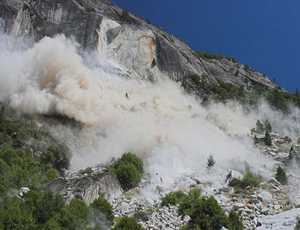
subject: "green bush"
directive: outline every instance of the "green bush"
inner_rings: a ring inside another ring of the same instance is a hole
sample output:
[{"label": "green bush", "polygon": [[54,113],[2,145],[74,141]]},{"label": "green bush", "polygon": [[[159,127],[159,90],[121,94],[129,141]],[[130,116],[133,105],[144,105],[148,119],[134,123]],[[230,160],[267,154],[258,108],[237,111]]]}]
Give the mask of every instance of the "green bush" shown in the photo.
[{"label": "green bush", "polygon": [[289,111],[289,103],[293,102],[292,101],[289,94],[276,89],[275,90],[269,91],[267,95],[266,94],[266,98],[268,102],[273,108],[281,111],[285,113],[288,113]]},{"label": "green bush", "polygon": [[201,191],[194,189],[189,192],[189,194],[183,198],[180,202],[178,211],[180,215],[187,215],[191,218],[188,224],[183,228],[190,229],[205,229],[220,230],[223,226],[227,226],[228,220],[226,215],[224,211],[218,203],[213,197],[205,197],[201,196]]},{"label": "green bush", "polygon": [[204,52],[198,51],[194,53],[198,58],[202,58],[210,60],[211,59],[213,59],[220,60],[224,58],[229,60],[235,63],[238,61],[235,58],[231,57],[226,57],[222,55],[217,54],[213,54],[206,52]]},{"label": "green bush", "polygon": [[175,192],[171,192],[164,196],[161,201],[161,206],[176,205],[180,203],[186,196],[186,194],[181,191],[177,191]]},{"label": "green bush", "polygon": [[5,195],[9,190],[14,189],[18,189],[25,186],[31,188],[38,188],[49,181],[48,177],[45,172],[51,169],[51,166],[41,164],[38,159],[34,158],[31,152],[23,150],[17,150],[9,145],[5,145],[0,148],[0,194]]},{"label": "green bush", "polygon": [[219,205],[217,201],[212,197],[192,197],[194,198],[189,198],[182,202],[179,208],[180,212],[186,215],[190,216],[191,219],[188,224],[188,229],[207,229],[218,230],[222,229],[222,227],[227,225],[227,217],[223,209]]},{"label": "green bush", "polygon": [[119,181],[122,188],[126,191],[127,191],[137,186],[141,180],[141,179],[143,175],[143,162],[135,155],[131,153],[126,153],[117,161],[112,165],[112,170],[113,172],[117,177]]},{"label": "green bush", "polygon": [[240,214],[236,212],[232,211],[231,211],[228,216],[228,223],[227,228],[230,230],[243,230],[244,228],[242,220]]},{"label": "green bush", "polygon": [[234,212],[230,212],[228,217],[225,212],[215,199],[212,197],[205,197],[201,195],[201,191],[198,189],[193,189],[187,194],[183,193],[179,191],[177,192],[172,192],[166,195],[162,200],[162,205],[178,205],[178,211],[179,215],[185,216],[189,216],[190,220],[188,224],[181,227],[181,230],[190,229],[200,229],[219,230],[225,227],[231,230],[243,230],[243,224],[240,215]]},{"label": "green bush", "polygon": [[249,171],[247,171],[244,176],[242,181],[245,186],[248,187],[248,186],[251,187],[258,187],[261,182],[261,181],[260,177],[259,177],[255,175]]},{"label": "green bush", "polygon": [[113,221],[114,218],[112,206],[103,196],[102,194],[100,197],[91,204],[91,206],[94,210],[99,211],[104,214],[108,221]]},{"label": "green bush", "polygon": [[129,217],[125,216],[118,219],[116,223],[112,229],[115,230],[143,230],[143,227],[139,224],[137,222],[134,217]]},{"label": "green bush", "polygon": [[254,188],[259,186],[261,182],[261,178],[260,177],[255,175],[249,171],[247,171],[244,175],[242,179],[241,180],[237,179],[233,179],[230,183],[229,185],[233,187],[238,190],[241,189],[243,190],[247,188],[247,187],[251,187]]},{"label": "green bush", "polygon": [[288,179],[286,174],[283,168],[279,166],[276,171],[276,175],[275,176],[276,180],[280,182],[282,185],[286,185],[288,183]]},{"label": "green bush", "polygon": [[83,201],[74,199],[66,206],[61,196],[49,192],[31,191],[21,199],[17,197],[6,197],[6,199],[2,201],[0,208],[0,223],[2,223],[2,229],[26,229],[30,230],[34,229],[53,230],[59,229],[74,230],[78,230],[87,229],[88,225],[89,208]]}]

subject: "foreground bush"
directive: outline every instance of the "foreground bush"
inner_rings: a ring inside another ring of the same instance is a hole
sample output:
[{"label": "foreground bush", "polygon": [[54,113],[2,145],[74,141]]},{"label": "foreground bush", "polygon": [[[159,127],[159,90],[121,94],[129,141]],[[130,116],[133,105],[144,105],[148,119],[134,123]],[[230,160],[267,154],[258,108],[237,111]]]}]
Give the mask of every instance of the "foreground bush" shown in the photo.
[{"label": "foreground bush", "polygon": [[114,218],[112,206],[102,195],[90,205],[95,210],[100,212],[106,216],[107,220],[112,222]]},{"label": "foreground bush", "polygon": [[186,194],[181,191],[175,191],[177,192],[172,192],[164,196],[161,200],[161,206],[163,206],[174,205],[174,206],[180,203],[186,196]]},{"label": "foreground bush", "polygon": [[41,162],[38,157],[33,156],[31,152],[24,150],[19,150],[9,145],[5,145],[0,148],[0,195],[7,195],[11,189],[19,189],[24,186],[33,189],[37,189],[41,187],[46,183],[58,176],[58,170],[54,169],[52,165]]},{"label": "foreground bush", "polygon": [[143,175],[143,162],[135,155],[131,153],[125,153],[121,158],[112,165],[112,170],[113,172],[117,177],[119,181],[122,188],[126,191],[138,186],[139,182],[140,182]]},{"label": "foreground bush", "polygon": [[227,226],[229,230],[243,230],[244,228],[241,217],[237,212],[232,211],[229,213],[228,220],[228,226]]},{"label": "foreground bush", "polygon": [[219,230],[223,228],[221,227],[226,227],[230,230],[239,230],[243,229],[243,225],[239,214],[232,212],[227,216],[222,208],[218,203],[213,197],[206,197],[202,196],[200,190],[196,189],[192,189],[187,195],[181,192],[174,192],[170,193],[163,198],[162,199],[162,205],[178,205],[178,213],[183,216],[187,215],[191,218],[188,224],[181,229],[200,229]]},{"label": "foreground bush", "polygon": [[[103,211],[105,209],[102,201],[89,207],[81,200],[77,199],[73,199],[69,204],[65,204],[62,197],[49,192],[31,191],[21,199],[17,197],[8,197],[2,201],[0,208],[0,229],[15,230],[70,230],[101,230],[98,216],[92,216],[92,210],[99,210]],[[97,219],[98,226],[91,228],[90,223],[95,223]],[[106,221],[104,226],[107,226]]]},{"label": "foreground bush", "polygon": [[117,222],[112,229],[115,230],[143,230],[143,227],[139,224],[137,222],[134,217],[122,217],[118,219]]}]

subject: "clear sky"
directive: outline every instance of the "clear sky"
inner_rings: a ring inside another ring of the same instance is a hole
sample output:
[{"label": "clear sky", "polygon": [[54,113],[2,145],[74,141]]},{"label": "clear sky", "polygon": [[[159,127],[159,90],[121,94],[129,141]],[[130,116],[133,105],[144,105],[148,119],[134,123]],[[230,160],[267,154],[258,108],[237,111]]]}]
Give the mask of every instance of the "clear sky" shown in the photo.
[{"label": "clear sky", "polygon": [[139,16],[146,18],[154,24],[173,34],[187,42],[193,49],[223,54],[227,56],[233,56],[242,63],[247,64],[257,70],[268,75],[271,79],[275,79],[283,87],[290,90],[294,90],[300,87],[300,61],[299,57],[300,53],[300,0],[112,0],[119,6]]}]

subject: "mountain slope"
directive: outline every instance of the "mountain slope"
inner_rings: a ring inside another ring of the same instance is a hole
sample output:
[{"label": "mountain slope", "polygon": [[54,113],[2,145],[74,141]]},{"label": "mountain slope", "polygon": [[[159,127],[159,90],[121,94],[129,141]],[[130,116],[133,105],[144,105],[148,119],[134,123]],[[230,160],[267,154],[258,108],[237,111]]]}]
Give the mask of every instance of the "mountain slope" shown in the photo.
[{"label": "mountain slope", "polygon": [[[56,0],[33,0],[25,1],[19,0],[9,1],[1,0],[0,6],[2,10],[0,17],[5,19],[6,31],[11,31],[18,35],[26,35],[33,36],[36,42],[45,36],[52,36],[62,33],[69,37],[74,37],[79,44],[84,48],[92,49],[97,48],[99,52],[104,52],[109,56],[114,56],[119,62],[127,67],[130,71],[134,72],[141,78],[155,79],[157,71],[167,74],[170,78],[177,81],[186,82],[193,76],[197,76],[200,81],[208,81],[209,85],[218,85],[219,81],[243,87],[260,86],[274,89],[276,85],[263,75],[245,66],[235,62],[231,59],[223,57],[211,57],[197,54],[186,44],[172,35],[168,34],[138,17],[125,11],[114,5],[108,0],[70,0],[66,1]],[[207,94],[211,93],[204,90],[198,94]]]}]

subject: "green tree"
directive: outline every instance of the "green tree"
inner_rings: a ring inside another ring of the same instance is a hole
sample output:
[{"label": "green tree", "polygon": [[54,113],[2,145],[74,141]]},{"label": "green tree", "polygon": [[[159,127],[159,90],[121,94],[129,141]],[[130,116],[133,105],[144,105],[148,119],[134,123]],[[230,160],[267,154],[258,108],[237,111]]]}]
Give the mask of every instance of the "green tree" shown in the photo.
[{"label": "green tree", "polygon": [[161,201],[161,206],[176,205],[180,204],[181,201],[185,198],[186,198],[186,194],[181,191],[177,191],[175,192],[171,192],[164,196]]},{"label": "green tree", "polygon": [[125,216],[118,219],[117,222],[112,229],[115,230],[143,230],[143,227],[139,224],[137,222],[134,217],[129,217]]},{"label": "green tree", "polygon": [[275,176],[276,180],[278,180],[282,185],[286,185],[288,183],[288,179],[286,174],[283,168],[279,166],[276,171],[276,175]]},{"label": "green tree", "polygon": [[267,130],[265,134],[264,141],[265,145],[270,146],[272,146],[272,139],[270,134]]},{"label": "green tree", "polygon": [[144,169],[143,168],[143,162],[138,157],[131,153],[125,153],[121,158],[112,165],[112,168],[113,172],[117,177],[120,183],[122,188],[126,191],[131,189],[137,186],[142,178]]},{"label": "green tree", "polygon": [[256,125],[256,132],[259,133],[263,133],[265,130],[263,123],[259,120],[257,120]]},{"label": "green tree", "polygon": [[113,221],[114,218],[112,206],[104,197],[102,194],[101,196],[92,203],[91,206],[94,210],[99,211],[104,214],[108,221]]},{"label": "green tree", "polygon": [[210,155],[207,162],[207,166],[208,168],[212,168],[215,164],[216,163],[212,155]]},{"label": "green tree", "polygon": [[229,213],[228,220],[228,224],[227,228],[230,230],[243,230],[244,228],[242,220],[240,214],[236,212],[232,211]]},{"label": "green tree", "polygon": [[202,197],[200,191],[196,189],[190,191],[187,197],[182,200],[179,206],[179,213],[182,215],[188,215],[191,219],[188,224],[188,229],[206,229],[219,230],[223,227],[227,225],[227,217],[224,211],[218,203],[213,197]]},{"label": "green tree", "polygon": [[272,132],[272,128],[271,123],[267,120],[266,119],[264,126],[265,126],[265,130],[270,133]]}]

